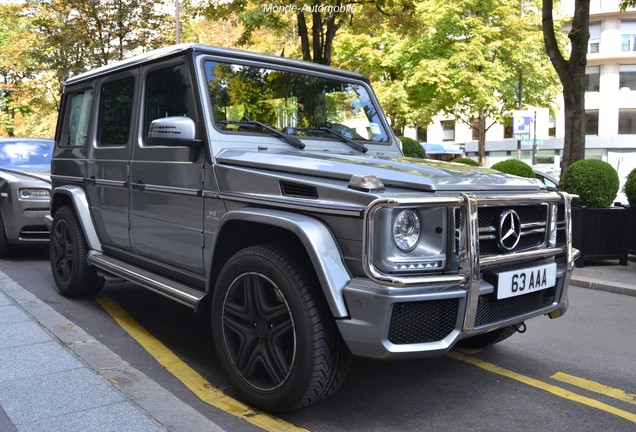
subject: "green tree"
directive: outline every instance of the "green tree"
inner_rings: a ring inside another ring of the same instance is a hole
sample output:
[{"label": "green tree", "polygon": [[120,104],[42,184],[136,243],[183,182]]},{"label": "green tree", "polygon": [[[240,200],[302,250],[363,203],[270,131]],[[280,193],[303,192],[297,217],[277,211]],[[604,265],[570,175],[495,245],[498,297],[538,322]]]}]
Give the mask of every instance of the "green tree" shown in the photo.
[{"label": "green tree", "polygon": [[174,40],[174,19],[165,12],[167,0],[152,2],[137,0],[106,0],[102,1],[64,0],[26,0],[24,14],[32,19],[33,29],[40,41],[33,49],[32,54],[42,70],[54,70],[59,83],[72,75],[122,59],[130,55],[156,48]]},{"label": "green tree", "polygon": [[565,55],[559,45],[553,15],[554,4],[552,0],[542,0],[542,18],[545,47],[549,58],[561,81],[564,101],[565,130],[564,141],[564,150],[561,161],[561,173],[562,178],[569,166],[585,157],[585,70],[587,62],[587,48],[589,37],[589,22],[590,0],[575,0],[574,9],[574,15],[571,22],[571,28],[567,35],[570,41],[569,56]]},{"label": "green tree", "polygon": [[396,10],[413,10],[413,0],[386,0],[382,1],[360,0],[347,1],[339,0],[314,0],[309,2],[305,0],[286,1],[276,0],[265,2],[258,0],[241,0],[228,2],[216,0],[209,0],[201,6],[201,13],[206,17],[214,20],[237,19],[243,28],[242,34],[238,41],[239,45],[248,45],[255,30],[264,27],[283,33],[294,33],[300,42],[300,51],[303,60],[328,65],[332,62],[335,37],[340,29],[352,23],[356,14],[363,8],[372,8],[381,13],[389,15]]},{"label": "green tree", "polygon": [[[404,54],[398,57],[408,81],[405,87],[408,93],[411,106],[423,118],[429,118],[438,113],[452,115],[458,120],[477,128],[479,139],[479,162],[483,163],[485,152],[485,138],[487,130],[494,124],[509,122],[513,111],[521,105],[552,108],[557,91],[557,79],[549,65],[543,49],[540,16],[535,5],[527,1],[522,11],[518,0],[424,0],[418,3],[417,15],[422,25],[420,31],[403,38],[393,51]],[[523,77],[523,92],[520,92],[520,76]]]}]

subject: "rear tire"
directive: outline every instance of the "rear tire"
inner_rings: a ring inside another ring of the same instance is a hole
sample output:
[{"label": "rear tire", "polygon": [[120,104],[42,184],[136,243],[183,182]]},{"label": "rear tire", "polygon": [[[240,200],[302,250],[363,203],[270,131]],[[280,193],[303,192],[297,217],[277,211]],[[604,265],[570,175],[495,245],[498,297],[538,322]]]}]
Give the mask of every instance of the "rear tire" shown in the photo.
[{"label": "rear tire", "polygon": [[351,354],[341,337],[314,275],[293,255],[282,247],[274,245],[252,246],[240,251],[230,258],[221,271],[213,297],[212,310],[212,328],[215,347],[221,364],[238,392],[250,403],[269,412],[286,412],[305,407],[326,397],[337,390],[345,379],[351,363]]},{"label": "rear tire", "polygon": [[513,335],[517,332],[516,327],[514,325],[498,329],[482,334],[463,339],[455,345],[462,348],[475,349],[479,349],[501,342]]},{"label": "rear tire", "polygon": [[4,258],[11,255],[11,248],[7,239],[6,232],[4,225],[4,221],[2,216],[0,213],[0,258]]},{"label": "rear tire", "polygon": [[96,269],[88,264],[87,260],[88,248],[81,226],[73,209],[68,206],[63,206],[56,213],[51,228],[51,233],[49,249],[52,273],[59,292],[65,297],[76,297],[90,295],[99,291],[104,286],[104,280],[98,276]]}]

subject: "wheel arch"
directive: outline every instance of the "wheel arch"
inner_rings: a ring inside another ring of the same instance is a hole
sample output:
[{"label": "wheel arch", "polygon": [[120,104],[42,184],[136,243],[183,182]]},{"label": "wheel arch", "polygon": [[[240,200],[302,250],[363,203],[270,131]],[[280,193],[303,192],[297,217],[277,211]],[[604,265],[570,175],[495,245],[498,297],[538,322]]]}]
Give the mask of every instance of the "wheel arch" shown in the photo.
[{"label": "wheel arch", "polygon": [[294,247],[305,256],[316,276],[334,317],[339,318],[349,316],[342,294],[351,277],[344,263],[336,242],[330,230],[320,221],[309,216],[277,210],[254,208],[243,208],[227,213],[221,220],[212,247],[212,265],[208,283],[208,291],[212,291],[222,267],[229,258],[239,250],[254,244],[273,242],[281,242]]},{"label": "wheel arch", "polygon": [[92,220],[88,201],[84,190],[78,186],[62,186],[54,189],[51,202],[50,219],[47,223],[50,229],[50,222],[59,208],[66,205],[71,206],[74,210],[77,216],[85,236],[89,249],[102,252],[101,244]]}]

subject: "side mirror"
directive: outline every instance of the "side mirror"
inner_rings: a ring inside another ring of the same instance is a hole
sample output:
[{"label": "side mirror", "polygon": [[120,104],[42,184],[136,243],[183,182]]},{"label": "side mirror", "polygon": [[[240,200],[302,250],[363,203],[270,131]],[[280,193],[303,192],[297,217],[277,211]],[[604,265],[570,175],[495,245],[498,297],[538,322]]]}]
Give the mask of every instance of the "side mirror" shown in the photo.
[{"label": "side mirror", "polygon": [[179,117],[175,116],[171,117],[159,118],[152,121],[150,125],[146,144],[150,145],[173,146],[184,146],[194,148],[200,147],[202,142],[200,139],[196,139],[196,126],[193,120],[187,117]]}]

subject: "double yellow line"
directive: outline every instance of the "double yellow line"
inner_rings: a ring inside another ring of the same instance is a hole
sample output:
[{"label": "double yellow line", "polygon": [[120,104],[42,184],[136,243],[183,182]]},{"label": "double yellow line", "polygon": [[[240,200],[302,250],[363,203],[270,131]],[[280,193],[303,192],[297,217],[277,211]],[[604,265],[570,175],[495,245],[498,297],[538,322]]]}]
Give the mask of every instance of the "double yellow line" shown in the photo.
[{"label": "double yellow line", "polygon": [[[230,414],[271,432],[298,432],[307,430],[255,409],[226,395],[180,359],[162,343],[140,325],[127,313],[113,301],[103,296],[97,296],[96,300],[116,321],[130,335],[152,356],[164,367],[203,401]],[[449,357],[475,366],[492,373],[512,379],[555,395],[611,414],[636,423],[636,415],[591,398],[574,393],[565,389],[501,367],[469,355],[470,351],[455,351],[448,352]],[[636,405],[636,396],[598,383],[559,372],[550,377],[555,380]]]},{"label": "double yellow line", "polygon": [[[458,351],[453,351],[447,354],[450,357],[463,362],[468,363],[490,372],[496,374],[518,381],[530,386],[546,391],[562,398],[570,400],[590,407],[598,409],[636,423],[636,414],[625,411],[591,398],[574,393],[560,387],[518,373],[484,361]],[[636,405],[636,395],[631,395],[621,390],[616,389],[597,383],[562,373],[558,373],[550,377],[553,379],[598,393],[607,396],[631,403]]]}]

